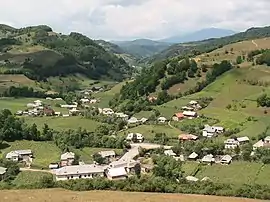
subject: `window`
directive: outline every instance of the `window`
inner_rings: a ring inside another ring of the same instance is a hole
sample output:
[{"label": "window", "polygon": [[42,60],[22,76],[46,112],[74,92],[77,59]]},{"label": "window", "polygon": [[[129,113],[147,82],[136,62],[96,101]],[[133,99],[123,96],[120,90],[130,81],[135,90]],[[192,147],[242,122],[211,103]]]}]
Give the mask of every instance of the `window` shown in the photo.
[{"label": "window", "polygon": [[80,178],[83,176],[79,175],[79,179]]},{"label": "window", "polygon": [[73,179],[73,176],[71,176],[71,179]]},{"label": "window", "polygon": [[70,178],[68,175],[67,179],[69,180]]}]

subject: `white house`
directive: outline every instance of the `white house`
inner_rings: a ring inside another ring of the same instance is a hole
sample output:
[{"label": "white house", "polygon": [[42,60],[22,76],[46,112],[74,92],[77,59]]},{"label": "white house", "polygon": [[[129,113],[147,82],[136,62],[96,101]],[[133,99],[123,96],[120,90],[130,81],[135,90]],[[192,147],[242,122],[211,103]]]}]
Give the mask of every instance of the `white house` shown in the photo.
[{"label": "white house", "polygon": [[139,122],[139,121],[136,117],[132,117],[128,120],[128,124],[135,124]]},{"label": "white house", "polygon": [[62,101],[64,99],[60,98],[55,98],[56,101]]},{"label": "white house", "polygon": [[199,103],[196,101],[192,100],[188,103],[191,105],[197,105]]},{"label": "white house", "polygon": [[61,164],[60,162],[61,167],[67,166],[71,166],[73,163],[75,159],[75,154],[72,152],[67,152],[61,155]]},{"label": "white house", "polygon": [[87,98],[83,98],[79,100],[82,101],[80,102],[84,104],[89,103],[90,100]]},{"label": "white house", "polygon": [[232,160],[232,157],[230,155],[226,155],[222,157],[220,163],[223,164],[230,164]]},{"label": "white house", "polygon": [[144,124],[145,123],[149,120],[148,119],[143,117],[143,118],[140,119],[140,122]]},{"label": "white house", "polygon": [[116,155],[114,151],[112,150],[110,151],[100,151],[99,154],[104,158],[114,158]]},{"label": "white house", "polygon": [[190,119],[196,118],[197,116],[197,112],[191,111],[184,111],[183,114],[184,116]]},{"label": "white house", "polygon": [[6,175],[7,168],[1,167],[0,168],[0,181],[4,179],[5,177],[5,173]]},{"label": "white house", "polygon": [[127,177],[127,173],[124,167],[120,167],[118,168],[108,168],[108,170],[106,172],[107,178],[111,180],[117,180],[126,179]]},{"label": "white house", "polygon": [[196,160],[198,158],[198,154],[194,152],[188,156],[188,159],[192,160]]},{"label": "white house", "polygon": [[159,117],[158,120],[159,123],[166,123],[167,119],[164,117]]},{"label": "white house", "polygon": [[70,109],[77,108],[77,105],[73,104],[74,105],[63,104],[59,106],[62,108],[66,108]]},{"label": "white house", "polygon": [[[141,142],[140,143],[144,141],[144,136],[142,134],[138,133],[129,133],[126,138],[126,140],[131,141],[135,138],[136,138],[137,142]],[[134,137],[135,136],[137,137]]]},{"label": "white house", "polygon": [[215,162],[215,160],[212,154],[211,154],[204,156],[201,160],[201,162],[206,163],[211,163]]},{"label": "white house", "polygon": [[216,134],[220,134],[224,132],[224,128],[219,126],[213,126],[205,125],[203,131],[203,135],[204,137],[208,137],[210,138],[216,135]]},{"label": "white house", "polygon": [[104,168],[103,166],[99,166],[94,164],[89,164],[91,165],[80,165],[66,166],[59,169],[55,172],[56,177],[56,181],[75,179],[90,179],[96,177],[104,177]]},{"label": "white house", "polygon": [[32,151],[30,150],[15,150],[17,151],[13,151],[9,152],[6,156],[6,159],[16,162],[23,161],[27,161],[31,159],[33,155]]},{"label": "white house", "polygon": [[173,150],[165,150],[164,153],[165,155],[170,156],[176,156],[176,153],[173,152]]},{"label": "white house", "polygon": [[46,97],[46,100],[52,100],[54,99],[50,97]]},{"label": "white house", "polygon": [[270,147],[270,136],[266,137],[265,139],[261,140],[260,140],[256,143],[253,145],[253,150],[255,150],[262,147]]},{"label": "white house", "polygon": [[127,161],[123,159],[119,159],[118,161],[114,161],[109,164],[109,167],[112,168],[117,168],[124,167],[125,169],[128,173],[131,172],[132,168],[133,170],[134,168],[138,163],[134,160],[132,159]]},{"label": "white house", "polygon": [[97,103],[97,99],[91,99],[90,102],[90,104],[96,104]]},{"label": "white house", "polygon": [[199,179],[193,176],[188,176],[187,175],[186,180],[192,182],[197,182]]},{"label": "white house", "polygon": [[115,115],[116,117],[121,119],[125,121],[127,121],[129,117],[128,115],[121,112],[119,113],[115,113]]},{"label": "white house", "polygon": [[240,145],[247,143],[250,141],[248,137],[246,136],[244,137],[238,137],[237,140],[238,141]]},{"label": "white house", "polygon": [[234,149],[239,146],[239,142],[237,140],[233,139],[228,139],[224,141],[225,147],[225,149]]},{"label": "white house", "polygon": [[78,109],[74,108],[70,110],[69,109],[69,114],[72,115],[77,115],[80,111]]},{"label": "white house", "polygon": [[114,111],[110,108],[103,108],[102,110],[102,114],[107,115],[113,115],[114,113]]}]

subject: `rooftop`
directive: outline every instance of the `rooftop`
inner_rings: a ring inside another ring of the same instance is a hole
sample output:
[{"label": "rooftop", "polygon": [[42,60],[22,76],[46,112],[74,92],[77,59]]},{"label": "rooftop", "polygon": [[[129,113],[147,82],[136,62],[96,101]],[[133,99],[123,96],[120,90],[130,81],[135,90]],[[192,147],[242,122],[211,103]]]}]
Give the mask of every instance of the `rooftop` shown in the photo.
[{"label": "rooftop", "polygon": [[115,152],[112,150],[110,151],[100,151],[99,153],[103,158],[113,156],[115,156]]},{"label": "rooftop", "polygon": [[0,175],[2,175],[6,173],[7,168],[1,167],[0,168]]},{"label": "rooftop", "polygon": [[61,168],[57,170],[55,174],[59,176],[60,175],[68,175],[83,174],[96,173],[100,173],[104,172],[104,168],[103,166],[99,166],[94,164],[89,164],[91,165],[82,165],[66,166]]},{"label": "rooftop", "polygon": [[120,167],[116,168],[110,168],[109,167],[108,172],[107,174],[112,177],[125,176],[127,176],[127,173],[124,167]]},{"label": "rooftop", "polygon": [[74,159],[75,158],[75,154],[72,152],[67,152],[61,155],[61,160]]}]

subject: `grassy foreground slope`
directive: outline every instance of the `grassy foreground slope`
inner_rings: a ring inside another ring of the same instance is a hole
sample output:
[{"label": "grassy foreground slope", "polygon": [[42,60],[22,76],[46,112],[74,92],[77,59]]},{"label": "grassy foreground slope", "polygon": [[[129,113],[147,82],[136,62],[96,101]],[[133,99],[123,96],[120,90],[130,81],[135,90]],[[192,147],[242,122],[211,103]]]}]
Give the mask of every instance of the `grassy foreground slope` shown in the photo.
[{"label": "grassy foreground slope", "polygon": [[194,195],[172,194],[160,194],[146,193],[124,192],[115,192],[101,191],[81,192],[77,192],[67,191],[60,189],[45,189],[43,190],[8,190],[0,192],[0,197],[4,201],[29,202],[43,202],[47,201],[54,202],[84,202],[88,201],[101,202],[134,202],[138,201],[151,202],[173,202],[177,201],[186,202],[241,202],[249,202],[262,201],[260,200],[256,200],[239,198],[227,197],[210,196]]}]

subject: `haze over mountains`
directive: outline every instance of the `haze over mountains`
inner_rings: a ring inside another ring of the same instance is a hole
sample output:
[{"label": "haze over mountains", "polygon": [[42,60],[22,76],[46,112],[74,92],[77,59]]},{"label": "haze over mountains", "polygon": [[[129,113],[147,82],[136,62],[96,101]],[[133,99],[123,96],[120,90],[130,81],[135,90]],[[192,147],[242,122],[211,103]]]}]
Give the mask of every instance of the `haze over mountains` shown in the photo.
[{"label": "haze over mountains", "polygon": [[195,32],[183,35],[174,36],[166,38],[161,40],[139,39],[134,40],[130,41],[110,41],[113,43],[117,45],[124,51],[138,58],[141,58],[150,57],[166,49],[172,45],[174,44],[194,41],[198,41],[213,38],[218,38],[235,34],[235,32],[231,30],[215,28],[207,28]]}]

